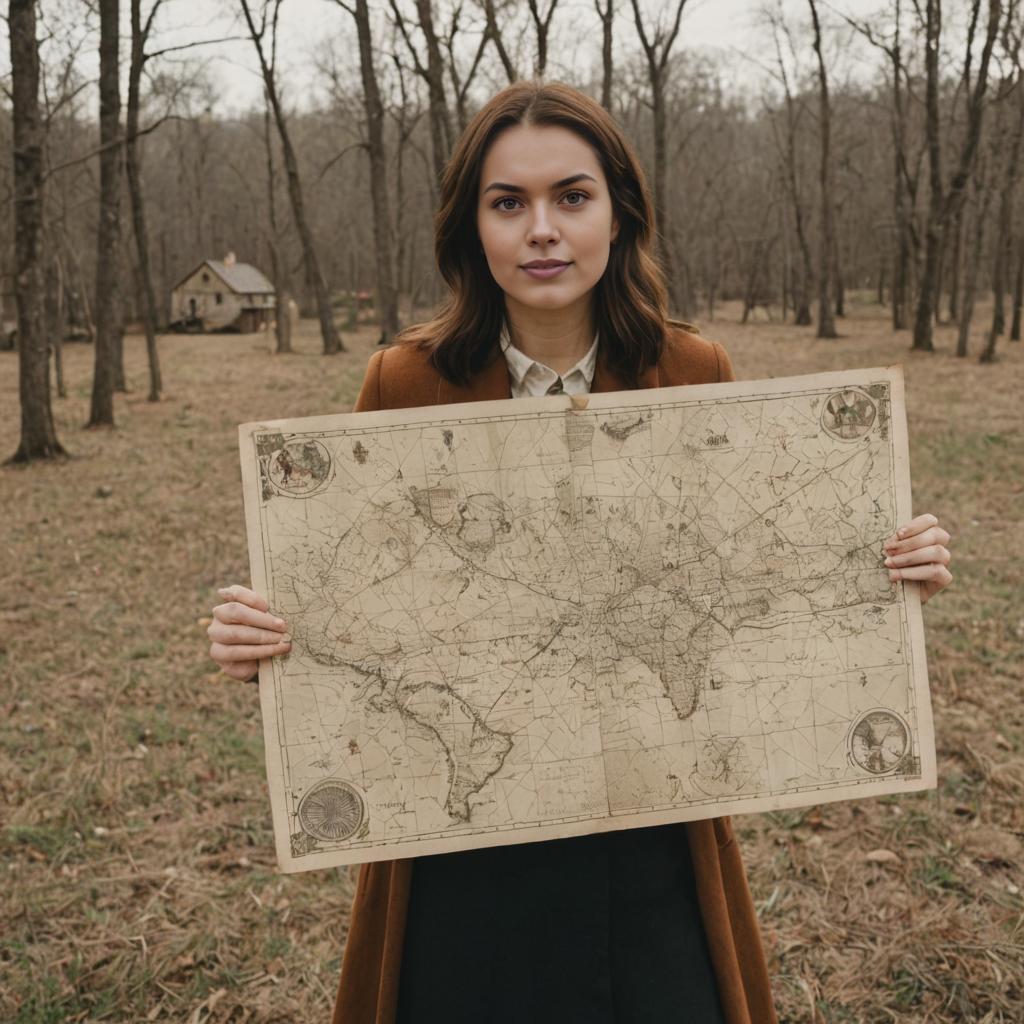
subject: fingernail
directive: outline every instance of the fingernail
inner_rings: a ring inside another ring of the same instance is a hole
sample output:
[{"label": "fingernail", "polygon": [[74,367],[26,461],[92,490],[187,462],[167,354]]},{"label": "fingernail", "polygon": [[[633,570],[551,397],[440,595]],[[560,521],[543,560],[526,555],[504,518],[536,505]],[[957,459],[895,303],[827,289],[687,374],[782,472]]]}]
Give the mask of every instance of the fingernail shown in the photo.
[{"label": "fingernail", "polygon": [[286,625],[285,620],[278,618],[274,620],[276,626],[283,627]]},{"label": "fingernail", "polygon": [[280,642],[285,643],[291,643],[291,638],[289,634],[284,634],[282,637]]},{"label": "fingernail", "polygon": [[884,564],[890,567],[895,564],[894,559],[888,556],[885,560]]}]

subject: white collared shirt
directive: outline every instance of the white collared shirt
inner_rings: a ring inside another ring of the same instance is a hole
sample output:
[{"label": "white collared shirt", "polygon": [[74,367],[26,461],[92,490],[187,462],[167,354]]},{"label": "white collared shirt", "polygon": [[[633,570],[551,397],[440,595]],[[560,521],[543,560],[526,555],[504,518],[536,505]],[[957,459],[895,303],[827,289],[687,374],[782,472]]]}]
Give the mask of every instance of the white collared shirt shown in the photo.
[{"label": "white collared shirt", "polygon": [[564,392],[570,394],[585,394],[590,392],[596,367],[598,339],[596,334],[589,351],[571,368],[565,373],[560,375],[548,366],[531,358],[514,346],[509,335],[507,325],[503,325],[500,341],[502,351],[508,364],[512,397],[534,397]]}]

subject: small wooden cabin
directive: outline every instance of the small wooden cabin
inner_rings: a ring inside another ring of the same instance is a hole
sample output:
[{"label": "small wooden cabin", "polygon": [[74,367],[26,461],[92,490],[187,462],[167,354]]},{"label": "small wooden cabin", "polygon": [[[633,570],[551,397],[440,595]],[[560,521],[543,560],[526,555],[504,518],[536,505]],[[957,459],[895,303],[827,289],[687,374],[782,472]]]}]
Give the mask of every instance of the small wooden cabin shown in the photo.
[{"label": "small wooden cabin", "polygon": [[172,291],[171,308],[172,319],[182,322],[200,321],[204,330],[233,328],[243,333],[255,332],[270,326],[276,311],[276,298],[273,285],[258,268],[250,264],[236,262],[233,252],[221,260],[205,260],[182,279]]}]

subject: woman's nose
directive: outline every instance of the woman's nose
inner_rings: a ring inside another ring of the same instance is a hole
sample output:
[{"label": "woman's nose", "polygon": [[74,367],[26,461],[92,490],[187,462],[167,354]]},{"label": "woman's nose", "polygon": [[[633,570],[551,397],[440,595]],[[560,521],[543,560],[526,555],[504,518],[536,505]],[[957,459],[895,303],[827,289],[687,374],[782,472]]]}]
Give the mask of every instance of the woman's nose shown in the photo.
[{"label": "woman's nose", "polygon": [[546,204],[542,203],[534,205],[528,232],[528,243],[544,243],[553,244],[559,240],[558,230],[554,224],[547,209]]}]

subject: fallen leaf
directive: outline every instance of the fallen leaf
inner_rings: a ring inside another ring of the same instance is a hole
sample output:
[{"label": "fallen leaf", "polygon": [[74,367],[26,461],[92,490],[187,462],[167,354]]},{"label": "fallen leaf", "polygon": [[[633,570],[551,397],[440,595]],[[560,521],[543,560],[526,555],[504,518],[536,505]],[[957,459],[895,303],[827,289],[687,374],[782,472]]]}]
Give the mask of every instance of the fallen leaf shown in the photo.
[{"label": "fallen leaf", "polygon": [[898,863],[900,860],[899,856],[893,851],[885,849],[877,849],[869,852],[865,855],[865,860],[869,862],[882,864],[889,863]]}]

